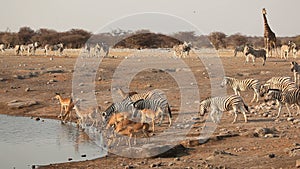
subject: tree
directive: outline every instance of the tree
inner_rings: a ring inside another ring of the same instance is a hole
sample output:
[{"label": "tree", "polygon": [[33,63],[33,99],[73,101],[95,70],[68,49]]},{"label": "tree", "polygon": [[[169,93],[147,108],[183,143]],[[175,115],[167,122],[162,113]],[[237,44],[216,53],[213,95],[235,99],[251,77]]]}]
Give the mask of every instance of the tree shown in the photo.
[{"label": "tree", "polygon": [[227,38],[226,37],[227,45],[229,45],[233,47],[233,48],[237,46],[240,46],[246,44],[248,40],[247,37],[239,33],[235,33],[237,34],[234,34],[230,36]]},{"label": "tree", "polygon": [[226,41],[225,43],[226,34],[225,34],[221,32],[213,32],[211,33],[210,33],[208,37],[209,39],[216,49],[217,50],[221,48],[226,48]]},{"label": "tree", "polygon": [[196,38],[195,33],[194,31],[188,31],[184,32],[178,32],[173,34],[172,37],[173,37],[183,42],[183,41],[190,42],[195,41]]},{"label": "tree", "polygon": [[33,30],[29,27],[22,27],[19,29],[18,36],[21,44],[25,44],[33,42],[31,41],[32,35],[33,37],[35,33],[34,30]]}]

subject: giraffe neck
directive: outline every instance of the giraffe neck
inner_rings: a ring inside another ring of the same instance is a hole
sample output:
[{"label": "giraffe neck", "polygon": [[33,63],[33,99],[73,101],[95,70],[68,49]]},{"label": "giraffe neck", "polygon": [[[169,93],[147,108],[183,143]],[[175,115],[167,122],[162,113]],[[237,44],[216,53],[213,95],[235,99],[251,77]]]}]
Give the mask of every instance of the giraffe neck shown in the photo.
[{"label": "giraffe neck", "polygon": [[264,28],[265,34],[269,34],[267,33],[272,32],[268,24],[268,22],[265,14],[263,14],[264,24]]}]

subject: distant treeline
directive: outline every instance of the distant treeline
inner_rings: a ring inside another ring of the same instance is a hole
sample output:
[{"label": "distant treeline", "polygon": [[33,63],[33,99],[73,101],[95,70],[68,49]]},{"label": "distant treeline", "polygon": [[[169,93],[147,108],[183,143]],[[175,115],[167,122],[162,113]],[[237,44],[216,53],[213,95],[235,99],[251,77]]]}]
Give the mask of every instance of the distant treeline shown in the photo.
[{"label": "distant treeline", "polygon": [[[49,44],[51,45],[59,43],[63,43],[66,48],[82,48],[87,43],[94,44],[103,42],[111,46],[119,48],[162,48],[171,47],[175,44],[181,43],[184,41],[192,42],[194,47],[211,47],[212,43],[216,49],[225,48],[233,48],[236,46],[242,45],[246,43],[250,43],[257,47],[263,47],[263,36],[248,36],[238,33],[231,35],[227,35],[222,32],[212,32],[208,35],[197,35],[192,31],[179,32],[168,35],[157,34],[153,33],[149,30],[141,30],[135,31],[116,29],[106,33],[92,34],[91,32],[81,29],[73,29],[64,32],[60,32],[50,29],[42,28],[35,31],[29,27],[21,27],[18,32],[0,32],[0,43],[6,44],[6,46],[12,47],[21,44],[29,44],[37,41],[42,46]],[[294,41],[300,47],[300,35],[293,37],[277,37],[277,45],[287,44],[289,40]]]}]

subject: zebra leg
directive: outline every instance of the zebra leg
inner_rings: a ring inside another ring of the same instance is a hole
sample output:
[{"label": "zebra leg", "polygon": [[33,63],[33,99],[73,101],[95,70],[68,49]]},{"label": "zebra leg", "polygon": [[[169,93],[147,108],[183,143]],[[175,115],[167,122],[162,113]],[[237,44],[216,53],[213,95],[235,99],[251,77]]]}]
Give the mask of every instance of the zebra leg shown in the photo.
[{"label": "zebra leg", "polygon": [[285,103],[285,105],[288,111],[289,115],[290,118],[292,115],[289,108],[288,109],[289,104],[287,103]]},{"label": "zebra leg", "polygon": [[[161,117],[160,121],[158,125],[160,126],[162,122],[164,117],[164,112],[160,109],[162,108],[158,108],[158,110],[157,110],[161,116]],[[158,114],[157,112],[156,114]]]},{"label": "zebra leg", "polygon": [[238,114],[237,107],[235,106],[233,107],[234,115],[235,115],[234,119],[232,123],[233,124],[236,122],[237,118],[237,112]]},{"label": "zebra leg", "polygon": [[300,115],[299,114],[300,108],[298,103],[296,104],[297,108],[297,111],[296,116]]},{"label": "zebra leg", "polygon": [[213,122],[216,123],[214,116],[216,110],[214,109],[213,109],[210,114],[210,117]]},{"label": "zebra leg", "polygon": [[246,112],[245,108],[243,104],[241,107],[240,105],[240,109],[244,117],[245,123],[247,123],[248,122],[246,114],[247,110]]},{"label": "zebra leg", "polygon": [[[276,117],[277,118],[279,118],[282,108],[282,106],[281,101],[280,103],[277,99],[276,101],[278,105],[279,103],[279,108],[278,113]],[[288,109],[288,108],[287,107],[287,109]]]}]

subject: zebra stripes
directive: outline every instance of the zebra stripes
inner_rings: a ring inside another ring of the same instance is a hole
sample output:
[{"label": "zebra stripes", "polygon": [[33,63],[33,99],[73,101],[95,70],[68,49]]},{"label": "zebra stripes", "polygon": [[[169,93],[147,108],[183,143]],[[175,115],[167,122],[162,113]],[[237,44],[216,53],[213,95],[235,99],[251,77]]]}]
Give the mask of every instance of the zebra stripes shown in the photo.
[{"label": "zebra stripes", "polygon": [[141,99],[137,101],[133,104],[133,107],[137,109],[137,110],[141,110],[148,109],[152,110],[156,112],[156,114],[160,114],[161,118],[159,124],[160,126],[161,124],[165,113],[167,113],[169,118],[169,126],[171,126],[172,122],[172,117],[171,110],[169,106],[168,102],[166,98],[160,98],[158,99]]},{"label": "zebra stripes", "polygon": [[231,87],[234,90],[235,94],[240,96],[240,91],[244,91],[249,90],[249,89],[254,91],[254,95],[252,100],[250,101],[253,102],[256,97],[256,102],[258,102],[259,93],[260,89],[260,84],[259,80],[255,79],[249,79],[241,80],[229,77],[224,77],[224,78],[221,84],[221,87],[225,87],[227,85]]},{"label": "zebra stripes", "polygon": [[[233,110],[235,114],[235,115],[234,119],[232,123],[234,123],[236,122],[238,110],[239,110],[243,113],[245,122],[249,121],[247,119],[246,112],[249,112],[248,107],[244,102],[241,96],[235,95],[229,95],[231,96],[218,97],[208,98],[202,101],[201,102],[199,108],[199,112],[202,117],[208,110],[209,109],[211,109],[210,118],[211,116],[212,121],[216,123],[217,122],[215,118],[214,119],[214,114],[216,113],[220,114],[221,112]],[[217,119],[218,121],[221,119]]]},{"label": "zebra stripes", "polygon": [[288,111],[289,115],[289,116],[293,116],[292,115],[288,107],[289,107],[289,105],[295,104],[297,108],[297,115],[299,114],[300,98],[300,89],[297,88],[295,89],[283,92],[277,89],[269,89],[265,97],[265,100],[266,102],[270,100],[276,100],[279,104],[279,108],[278,113],[276,117],[278,118],[280,115],[280,114],[282,108],[282,104],[286,104],[285,105]]},{"label": "zebra stripes", "polygon": [[122,112],[129,112],[133,110],[133,102],[132,102],[128,100],[124,100],[121,102],[112,103],[103,113],[102,111],[102,116],[104,121],[108,121],[107,120],[113,113]]}]

